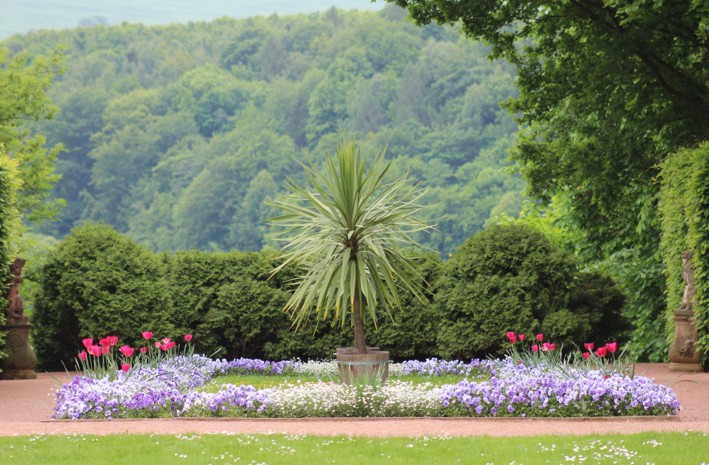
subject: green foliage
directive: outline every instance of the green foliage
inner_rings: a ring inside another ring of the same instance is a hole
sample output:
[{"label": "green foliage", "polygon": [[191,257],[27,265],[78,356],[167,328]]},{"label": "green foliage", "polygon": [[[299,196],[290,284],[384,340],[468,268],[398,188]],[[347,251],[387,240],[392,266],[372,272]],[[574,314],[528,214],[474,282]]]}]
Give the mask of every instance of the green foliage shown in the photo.
[{"label": "green foliage", "polygon": [[39,134],[33,136],[24,123],[44,119],[51,119],[57,110],[46,93],[52,82],[53,77],[61,72],[62,54],[57,52],[47,56],[36,56],[31,59],[27,53],[12,54],[7,48],[0,46],[0,143],[11,157],[18,161],[21,184],[17,193],[16,202],[22,214],[31,222],[40,222],[56,215],[64,204],[62,200],[49,198],[51,189],[60,176],[54,173],[56,159],[63,147],[59,145],[49,149],[45,147],[45,138]]},{"label": "green foliage", "polygon": [[280,281],[268,280],[269,274],[275,266],[275,254],[267,252],[260,253],[252,252],[211,253],[196,251],[167,254],[163,258],[167,266],[167,282],[173,305],[172,313],[178,332],[195,334],[195,344],[201,352],[209,354],[219,351],[220,356],[236,357],[254,357],[273,356],[270,351],[283,352],[278,349],[268,349],[278,344],[283,334],[289,332],[290,322],[282,310],[288,297],[285,291],[279,288]]},{"label": "green foliage", "polygon": [[52,144],[61,144],[66,148],[56,165],[61,176],[52,195],[68,200],[56,223],[41,225],[41,232],[61,238],[74,226],[90,221],[107,223],[154,251],[201,250],[256,250],[275,245],[268,239],[272,228],[265,220],[274,213],[262,205],[284,191],[285,178],[303,181],[305,174],[296,161],[319,163],[341,133],[357,137],[365,147],[387,146],[393,170],[400,175],[411,169],[413,178],[429,189],[427,222],[445,218],[435,233],[416,236],[416,240],[446,256],[487,221],[493,209],[515,214],[516,196],[525,185],[518,176],[503,173],[516,125],[497,103],[515,94],[513,67],[503,62],[492,63],[485,59],[490,47],[460,39],[455,28],[432,26],[422,30],[405,21],[401,10],[391,6],[380,12],[332,11],[320,14],[243,19],[223,18],[214,22],[154,27],[127,25],[40,32],[5,40],[8,47],[31,58],[64,43],[66,73],[48,92],[62,110],[54,120],[31,125]]},{"label": "green foliage", "polygon": [[491,43],[493,56],[507,59],[517,66],[519,97],[505,104],[525,126],[512,153],[531,195],[547,203],[552,196],[561,196],[569,207],[564,216],[580,230],[579,257],[585,262],[599,262],[619,280],[619,284],[628,297],[627,314],[635,326],[630,353],[640,360],[663,361],[667,346],[657,328],[664,318],[664,281],[659,246],[660,231],[657,207],[659,184],[655,182],[662,161],[681,148],[691,148],[709,139],[709,47],[707,25],[708,3],[699,1],[671,2],[618,1],[574,2],[515,0],[511,2],[448,2],[436,0],[387,0],[408,9],[412,17],[421,24],[461,22],[461,28],[469,37]]},{"label": "green foliage", "polygon": [[504,335],[509,331],[517,331],[529,334],[543,332],[549,340],[564,344],[593,340],[606,341],[622,339],[628,327],[621,314],[624,298],[611,278],[600,273],[577,273],[576,262],[569,253],[560,248],[532,227],[520,224],[493,225],[469,238],[443,266],[436,300],[441,321],[438,333],[438,350],[441,356],[465,358],[501,352]]},{"label": "green foliage", "polygon": [[[11,279],[8,268],[15,255],[12,245],[19,228],[19,213],[15,205],[15,199],[18,181],[18,172],[17,163],[4,153],[2,144],[0,144],[0,308],[3,309],[8,305],[5,296],[5,290]],[[4,352],[6,332],[0,330],[0,360],[7,354]],[[0,327],[5,325],[5,310],[0,312]]]},{"label": "green foliage", "polygon": [[[698,347],[702,352],[702,361],[705,365],[709,364],[709,186],[706,181],[709,177],[709,143],[705,142],[696,148],[682,150],[672,155],[662,164],[660,210],[662,217],[662,238],[661,243],[667,281],[667,302],[666,319],[670,323],[673,313],[680,305],[684,291],[682,254],[687,251],[691,252],[696,289],[696,297],[694,311],[694,319],[699,335]],[[668,339],[674,336],[673,325],[668,324]]]},{"label": "green foliage", "polygon": [[172,335],[174,326],[169,320],[170,300],[165,287],[163,266],[153,254],[105,225],[88,225],[73,229],[72,234],[51,251],[38,273],[42,288],[36,299],[33,320],[35,328],[42,328],[33,334],[33,342],[40,366],[46,369],[61,368],[61,362],[73,359],[81,346],[80,339],[86,337],[101,337],[111,334],[116,335],[129,344],[140,339],[142,331],[152,330],[156,335]]},{"label": "green foliage", "polygon": [[287,185],[290,195],[278,198],[272,205],[283,210],[283,215],[271,220],[283,227],[279,237],[284,243],[285,254],[283,263],[277,270],[292,263],[303,271],[296,281],[296,289],[285,305],[297,327],[312,318],[337,321],[343,328],[348,321],[354,327],[354,347],[361,353],[366,352],[364,321],[369,319],[375,326],[382,315],[391,316],[392,310],[401,310],[400,289],[406,289],[423,300],[418,286],[421,282],[414,277],[415,268],[404,249],[418,246],[411,235],[430,228],[415,217],[423,207],[417,203],[426,192],[410,186],[406,177],[393,178],[389,172],[392,163],[384,163],[384,151],[377,151],[373,156],[364,156],[354,142],[345,141],[337,144],[335,156],[328,154],[323,168],[307,167],[308,187],[302,187],[292,182]]}]

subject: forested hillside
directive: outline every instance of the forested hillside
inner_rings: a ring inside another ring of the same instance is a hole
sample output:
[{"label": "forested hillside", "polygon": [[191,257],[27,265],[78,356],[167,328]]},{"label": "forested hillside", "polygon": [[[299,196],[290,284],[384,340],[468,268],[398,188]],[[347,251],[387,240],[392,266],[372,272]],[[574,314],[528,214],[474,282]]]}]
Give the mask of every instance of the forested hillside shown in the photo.
[{"label": "forested hillside", "polygon": [[3,41],[13,54],[25,50],[34,55],[64,46],[66,71],[48,92],[61,109],[59,116],[34,128],[52,144],[61,143],[66,148],[57,165],[62,176],[54,193],[68,202],[57,221],[40,226],[45,233],[61,238],[74,226],[88,221],[105,222],[155,250],[174,250],[190,248],[258,250],[269,244],[267,218],[274,214],[264,203],[281,191],[285,177],[299,178],[303,173],[299,162],[319,162],[344,134],[357,139],[369,150],[384,144],[397,172],[409,171],[413,179],[429,187],[427,219],[439,229],[420,240],[445,256],[497,214],[518,212],[523,181],[508,172],[507,156],[517,125],[497,104],[514,94],[512,65],[486,59],[487,47],[460,37],[454,28],[434,26],[419,28],[405,20],[405,11],[391,6],[379,12],[345,12],[334,10],[312,15],[256,17],[245,20],[223,19],[208,23],[154,27],[128,24],[36,33]]}]

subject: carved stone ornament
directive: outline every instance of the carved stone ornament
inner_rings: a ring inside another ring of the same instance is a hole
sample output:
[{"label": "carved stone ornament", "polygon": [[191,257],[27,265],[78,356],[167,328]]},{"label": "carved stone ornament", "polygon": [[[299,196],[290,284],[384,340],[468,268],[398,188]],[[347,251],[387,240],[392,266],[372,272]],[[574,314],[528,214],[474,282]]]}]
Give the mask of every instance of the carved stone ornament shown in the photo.
[{"label": "carved stone ornament", "polygon": [[688,251],[682,254],[683,270],[683,278],[685,282],[685,289],[680,307],[674,312],[675,332],[675,337],[669,351],[670,371],[698,372],[703,371],[699,362],[701,354],[696,348],[698,337],[696,326],[694,322],[694,310],[696,299],[696,292],[695,279],[692,266],[692,253]]}]

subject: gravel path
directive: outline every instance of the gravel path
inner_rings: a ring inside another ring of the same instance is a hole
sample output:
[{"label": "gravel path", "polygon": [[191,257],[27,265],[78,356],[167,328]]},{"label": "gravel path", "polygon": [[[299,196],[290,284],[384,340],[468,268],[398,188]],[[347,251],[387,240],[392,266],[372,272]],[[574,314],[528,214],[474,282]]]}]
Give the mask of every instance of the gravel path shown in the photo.
[{"label": "gravel path", "polygon": [[331,435],[352,434],[370,436],[415,436],[444,434],[473,436],[478,435],[506,436],[557,434],[631,433],[647,431],[697,431],[709,434],[709,373],[682,373],[670,372],[666,364],[637,364],[636,374],[654,378],[656,382],[670,386],[676,391],[682,405],[681,414],[675,417],[644,417],[589,419],[472,419],[468,418],[442,419],[438,418],[330,419],[166,419],[130,420],[70,420],[56,421],[51,419],[55,389],[68,379],[65,373],[39,374],[37,380],[0,381],[0,435],[53,434],[91,434],[152,433],[166,434],[187,433],[277,433]]}]

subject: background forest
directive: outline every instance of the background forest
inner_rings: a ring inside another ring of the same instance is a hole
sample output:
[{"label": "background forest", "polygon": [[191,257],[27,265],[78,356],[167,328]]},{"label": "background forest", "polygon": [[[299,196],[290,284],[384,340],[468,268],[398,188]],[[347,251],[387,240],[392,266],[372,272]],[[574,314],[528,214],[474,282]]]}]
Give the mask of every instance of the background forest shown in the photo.
[{"label": "background forest", "polygon": [[65,147],[56,165],[61,177],[52,194],[67,201],[57,220],[34,229],[60,239],[75,226],[87,222],[105,222],[156,252],[196,248],[207,250],[259,250],[271,244],[266,219],[274,214],[265,203],[281,191],[286,176],[300,181],[302,162],[318,162],[343,134],[358,139],[367,150],[385,145],[396,170],[428,187],[426,220],[438,229],[418,239],[445,257],[472,234],[502,214],[518,214],[524,181],[508,172],[508,153],[517,128],[513,118],[497,104],[514,95],[514,68],[504,62],[487,60],[488,47],[460,36],[454,28],[431,25],[421,28],[405,20],[405,10],[390,6],[379,12],[346,12],[333,9],[321,14],[260,17],[238,20],[225,18],[208,23],[149,27],[128,24],[31,33],[4,41],[12,53],[44,54],[63,47],[65,71],[47,92],[62,111],[52,120],[36,123],[35,131],[46,136],[48,145],[61,144]]}]

